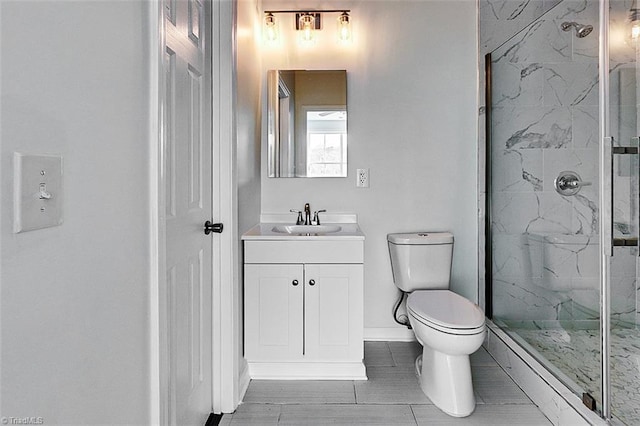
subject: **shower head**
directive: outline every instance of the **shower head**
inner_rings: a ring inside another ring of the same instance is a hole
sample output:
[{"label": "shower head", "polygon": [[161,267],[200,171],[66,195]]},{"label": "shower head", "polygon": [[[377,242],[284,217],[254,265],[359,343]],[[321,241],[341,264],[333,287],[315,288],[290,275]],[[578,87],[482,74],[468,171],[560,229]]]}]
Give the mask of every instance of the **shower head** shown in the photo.
[{"label": "shower head", "polygon": [[579,38],[583,38],[587,36],[591,33],[593,29],[593,25],[587,25],[579,24],[575,22],[564,22],[560,25],[563,31],[570,31],[571,27],[575,28],[576,36]]}]

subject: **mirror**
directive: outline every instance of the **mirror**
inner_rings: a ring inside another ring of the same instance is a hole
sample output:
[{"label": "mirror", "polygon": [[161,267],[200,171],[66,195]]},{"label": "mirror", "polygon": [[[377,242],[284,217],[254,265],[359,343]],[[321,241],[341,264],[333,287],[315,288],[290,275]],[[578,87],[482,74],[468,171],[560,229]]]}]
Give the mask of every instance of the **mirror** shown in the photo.
[{"label": "mirror", "polygon": [[346,70],[270,70],[267,76],[267,133],[268,177],[347,177],[347,112],[346,89]]}]

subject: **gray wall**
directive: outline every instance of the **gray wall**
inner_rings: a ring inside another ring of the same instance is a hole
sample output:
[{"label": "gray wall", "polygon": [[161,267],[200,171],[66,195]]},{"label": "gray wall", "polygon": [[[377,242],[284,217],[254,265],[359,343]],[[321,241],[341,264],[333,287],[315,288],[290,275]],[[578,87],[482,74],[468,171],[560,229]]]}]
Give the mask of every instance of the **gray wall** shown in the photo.
[{"label": "gray wall", "polygon": [[[237,68],[236,81],[237,94],[235,111],[237,132],[235,141],[236,157],[238,215],[238,237],[260,221],[261,201],[260,151],[261,133],[261,79],[259,31],[260,27],[256,24],[261,18],[258,2],[254,0],[241,0],[237,2],[236,70]],[[243,354],[243,292],[242,243],[238,242],[238,284],[237,328],[236,353],[238,358],[239,374],[247,367]]]},{"label": "gray wall", "polygon": [[[365,235],[365,334],[391,338],[403,330],[393,322],[392,309],[398,294],[392,279],[386,240],[387,233],[423,230],[449,230],[455,234],[452,288],[472,300],[477,299],[476,134],[476,4],[470,1],[346,1],[339,6],[352,9],[354,43],[347,48],[334,43],[334,16],[326,16],[323,37],[314,47],[303,49],[292,43],[281,47],[263,48],[263,79],[267,69],[346,69],[348,81],[348,177],[333,179],[267,179],[263,150],[262,177],[262,213],[283,213],[292,208],[301,209],[307,201],[313,210],[322,208],[335,212],[356,212]],[[370,188],[356,188],[356,168],[370,168]],[[263,1],[264,9],[291,9],[284,1]],[[291,16],[284,15],[279,26],[282,36],[293,21]],[[314,1],[298,1],[296,7],[322,8]]]},{"label": "gray wall", "polygon": [[[80,1],[1,1],[0,6],[1,71],[0,88],[0,167],[1,171],[0,204],[0,274],[2,339],[0,412],[4,417],[41,416],[46,424],[145,424],[150,421],[149,338],[149,228],[148,171],[149,154],[148,36],[146,2]],[[64,222],[61,226],[18,234],[12,233],[13,209],[13,185],[12,152],[60,154],[64,157]]]}]

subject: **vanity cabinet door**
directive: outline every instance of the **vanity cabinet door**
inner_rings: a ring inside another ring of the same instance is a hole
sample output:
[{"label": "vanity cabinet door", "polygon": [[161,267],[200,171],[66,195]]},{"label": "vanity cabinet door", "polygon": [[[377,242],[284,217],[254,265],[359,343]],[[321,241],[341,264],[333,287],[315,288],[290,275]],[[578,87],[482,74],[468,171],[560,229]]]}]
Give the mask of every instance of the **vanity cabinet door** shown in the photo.
[{"label": "vanity cabinet door", "polygon": [[297,264],[245,264],[245,289],[244,293],[245,303],[245,357],[250,361],[279,361],[298,360],[302,359],[303,349],[303,336],[304,276],[303,265]]},{"label": "vanity cabinet door", "polygon": [[305,264],[305,360],[310,361],[320,360],[341,361],[363,360],[363,264]]}]

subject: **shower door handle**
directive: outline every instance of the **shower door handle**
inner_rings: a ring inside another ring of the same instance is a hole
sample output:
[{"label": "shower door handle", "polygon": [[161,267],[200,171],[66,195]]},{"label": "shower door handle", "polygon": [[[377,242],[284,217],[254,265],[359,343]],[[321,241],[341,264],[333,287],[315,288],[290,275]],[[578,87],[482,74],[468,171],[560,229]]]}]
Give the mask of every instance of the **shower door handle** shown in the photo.
[{"label": "shower door handle", "polygon": [[613,256],[613,195],[614,191],[613,184],[613,137],[604,137],[602,149],[603,157],[603,163],[601,185],[601,206],[602,210],[601,219],[601,228],[604,254],[608,256]]},{"label": "shower door handle", "polygon": [[639,147],[635,146],[625,146],[613,147],[613,137],[606,137],[604,140],[605,159],[607,159],[603,173],[605,180],[605,207],[607,210],[603,212],[603,219],[608,219],[604,222],[605,228],[603,233],[606,255],[613,256],[613,247],[625,247],[638,246],[638,237],[613,238],[613,226],[614,220],[613,216],[614,206],[614,176],[613,163],[615,155],[637,155],[639,152]]}]

